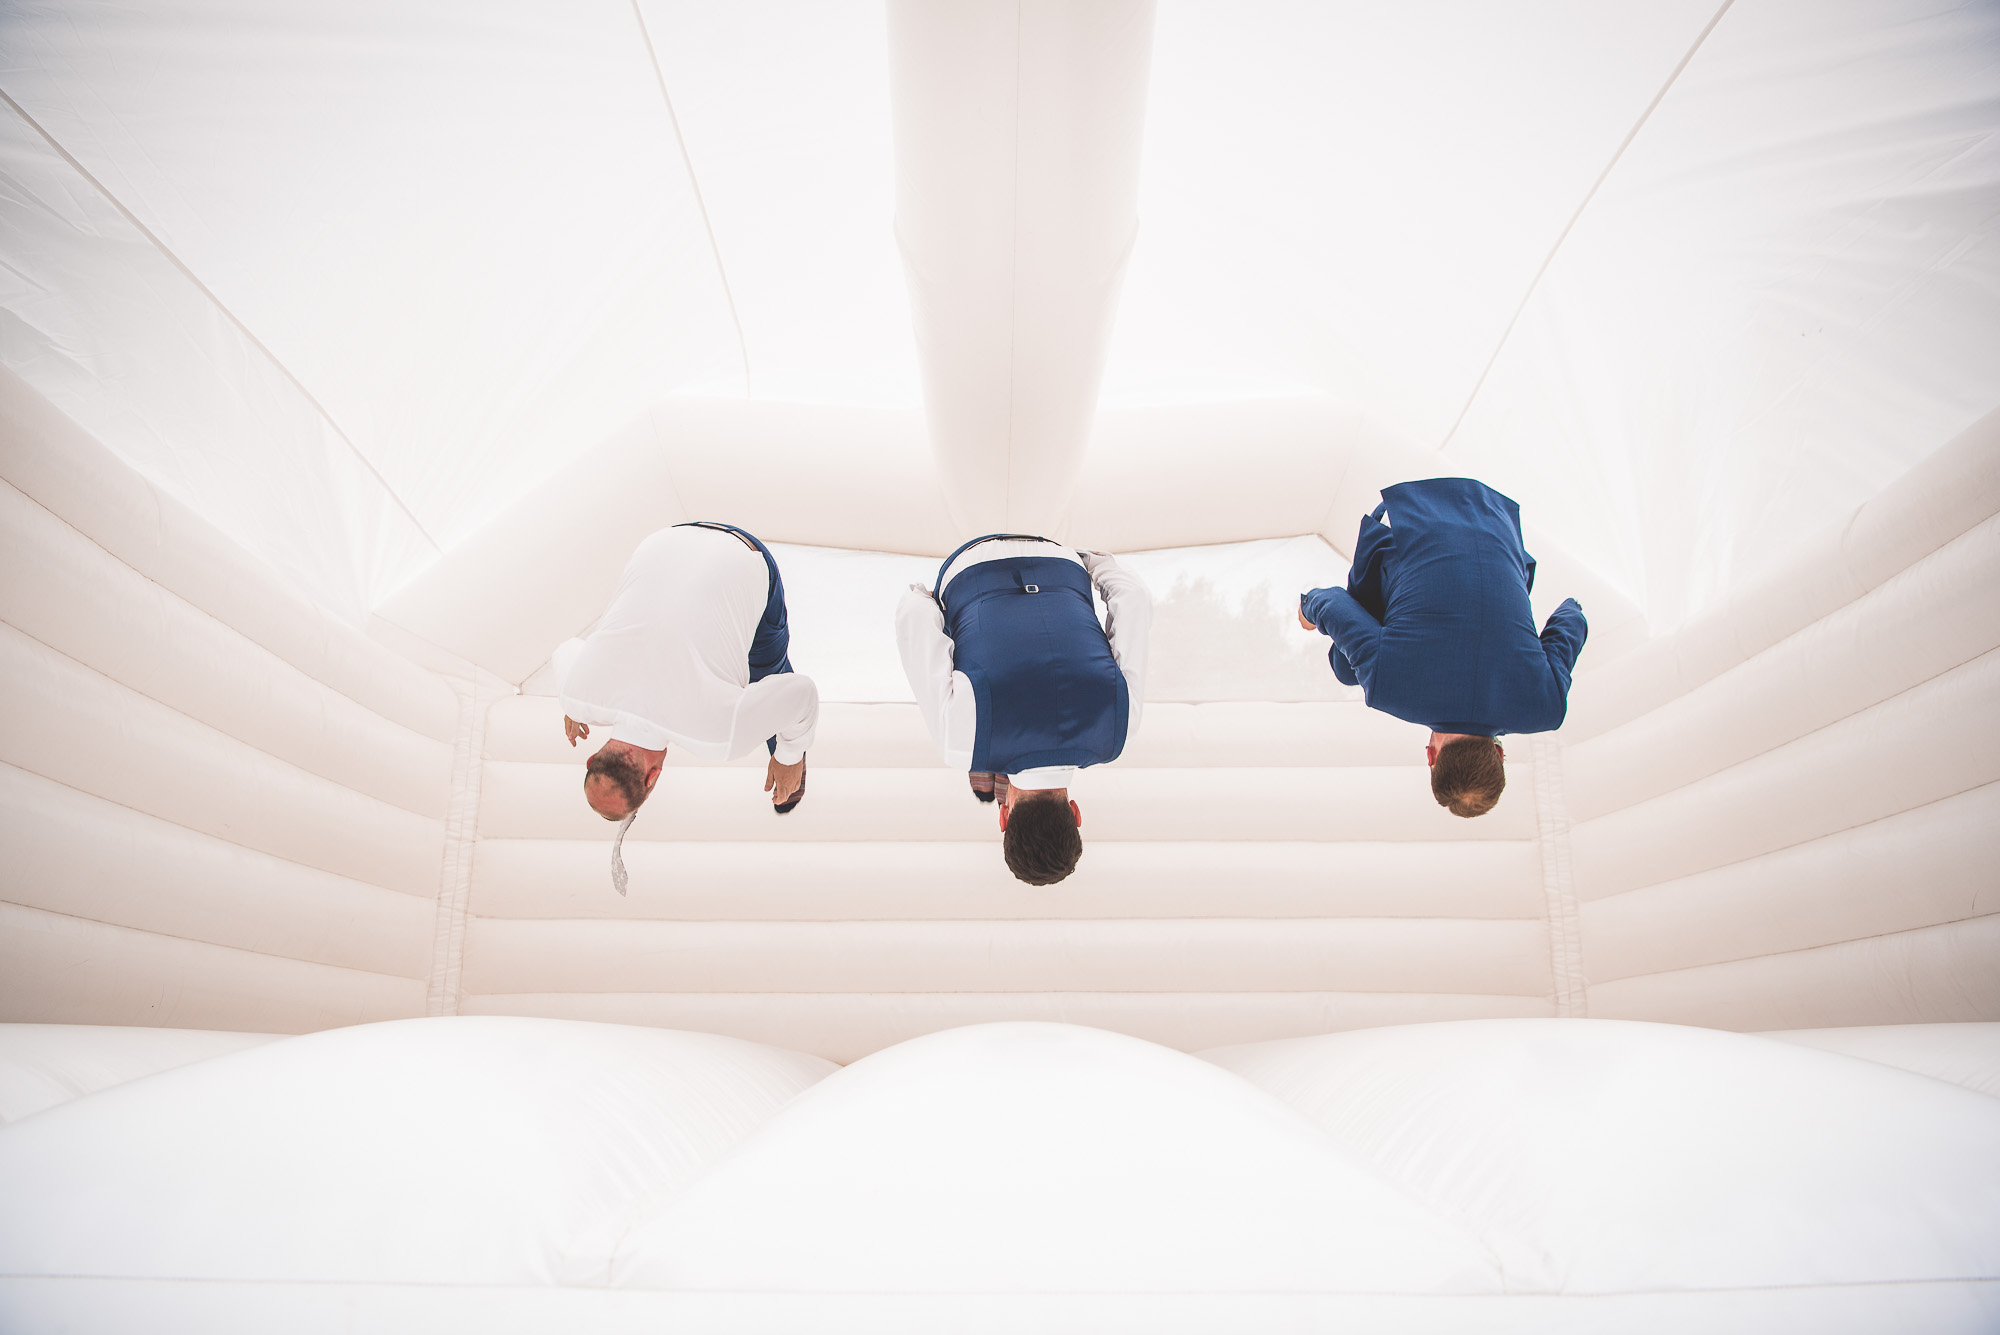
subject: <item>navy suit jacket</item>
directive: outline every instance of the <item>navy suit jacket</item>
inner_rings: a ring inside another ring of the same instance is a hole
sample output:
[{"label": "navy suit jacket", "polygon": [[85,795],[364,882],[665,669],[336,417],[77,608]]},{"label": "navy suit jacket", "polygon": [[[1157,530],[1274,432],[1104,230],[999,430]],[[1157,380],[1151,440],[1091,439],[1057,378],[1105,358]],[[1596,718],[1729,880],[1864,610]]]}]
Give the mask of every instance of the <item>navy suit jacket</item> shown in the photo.
[{"label": "navy suit jacket", "polygon": [[1538,635],[1529,604],[1535,565],[1523,546],[1516,502],[1472,479],[1429,479],[1386,488],[1382,506],[1362,521],[1347,588],[1315,589],[1302,597],[1301,611],[1335,642],[1329,658],[1340,681],[1362,687],[1368,706],[1438,731],[1489,736],[1554,730],[1564,721],[1573,664],[1587,637],[1587,623],[1576,600],[1565,600]]}]

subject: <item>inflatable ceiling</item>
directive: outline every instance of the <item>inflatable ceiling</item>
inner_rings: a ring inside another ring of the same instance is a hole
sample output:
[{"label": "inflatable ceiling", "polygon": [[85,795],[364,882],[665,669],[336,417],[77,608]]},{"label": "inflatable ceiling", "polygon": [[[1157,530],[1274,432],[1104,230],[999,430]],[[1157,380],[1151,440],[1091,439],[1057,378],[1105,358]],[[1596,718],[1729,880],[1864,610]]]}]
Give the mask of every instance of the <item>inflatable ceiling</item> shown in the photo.
[{"label": "inflatable ceiling", "polygon": [[[2000,6],[1951,0],[1306,1],[988,0],[710,4],[663,0],[19,0],[0,9],[0,1325],[10,1331],[769,1330],[1993,1331],[2000,1319]],[[1116,763],[1079,774],[1086,854],[1067,881],[1035,888],[1007,873],[993,816],[938,759],[896,655],[895,601],[965,538],[1005,529],[1117,553],[1155,598],[1144,721]],[[1574,596],[1591,620],[1561,730],[1512,739],[1500,806],[1463,821],[1430,800],[1422,729],[1367,709],[1292,615],[1300,590],[1338,583],[1382,486],[1474,476],[1521,503],[1538,618]],[[795,662],[823,699],[809,798],[781,820],[763,810],[761,758],[704,766],[674,751],[610,887],[611,827],[583,805],[550,655],[596,622],[641,538],[696,518],[756,532],[784,567]]]}]

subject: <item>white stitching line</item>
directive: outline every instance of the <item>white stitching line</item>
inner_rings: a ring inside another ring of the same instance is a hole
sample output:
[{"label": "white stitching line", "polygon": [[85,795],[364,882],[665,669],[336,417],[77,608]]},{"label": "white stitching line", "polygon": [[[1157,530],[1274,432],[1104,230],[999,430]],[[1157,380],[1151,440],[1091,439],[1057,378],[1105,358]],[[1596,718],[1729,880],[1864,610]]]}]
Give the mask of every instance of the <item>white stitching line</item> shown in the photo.
[{"label": "white stitching line", "polygon": [[1754,954],[1627,975],[1598,981],[1602,985],[1696,973],[1760,961],[1807,955],[1865,943],[1891,941],[1927,933],[1941,933],[1946,929],[1989,920],[2000,920],[2000,910],[1860,936],[1787,949],[1767,951]]},{"label": "white stitching line", "polygon": [[452,793],[443,826],[443,851],[434,936],[426,994],[427,1016],[457,1015],[462,997],[463,977],[477,841],[487,719],[494,697],[482,690],[476,679],[451,683],[460,694],[459,726],[452,771]]},{"label": "white stitching line", "polygon": [[1733,0],[1724,1],[1673,70],[1612,155],[1565,225],[1534,275],[1451,427],[1437,447],[1440,452],[1449,445],[1468,414],[1547,271],[1585,211],[1630,146],[1732,4]]},{"label": "white stitching line", "polygon": [[1561,747],[1552,734],[1538,734],[1530,742],[1534,761],[1534,781],[1554,999],[1557,1017],[1577,1017],[1587,1014],[1587,993],[1581,957],[1580,917],[1572,872],[1570,830],[1562,772]]},{"label": "white stitching line", "polygon": [[[329,962],[319,959],[215,941],[182,933],[147,927],[0,898],[0,907],[8,908],[141,936],[171,940],[255,958],[409,983],[423,981],[410,975]],[[0,1275],[0,1280],[18,1277]],[[277,1033],[282,1031],[242,1031]]]},{"label": "white stitching line", "polygon": [[632,7],[649,60],[651,64],[708,241],[738,340],[743,369],[746,399],[751,396],[751,375],[744,330],[704,199],[648,28],[638,0],[631,0]]},{"label": "white stitching line", "polygon": [[1018,291],[1019,197],[1021,191],[1020,148],[1021,67],[1022,59],[1022,4],[1016,0],[1016,16],[1012,186],[1010,205],[1009,335],[1006,455],[1006,479],[1002,497],[1003,527],[1012,525],[1013,517],[1011,500],[1015,445],[1014,425],[1016,402],[1015,382],[1018,370],[1017,341],[1020,315]]},{"label": "white stitching line", "polygon": [[315,396],[247,325],[156,235],[12,97],[0,89],[0,98],[85,180],[166,259],[177,268],[242,335],[295,387],[436,553],[443,554],[442,547],[364,453],[354,443]]}]

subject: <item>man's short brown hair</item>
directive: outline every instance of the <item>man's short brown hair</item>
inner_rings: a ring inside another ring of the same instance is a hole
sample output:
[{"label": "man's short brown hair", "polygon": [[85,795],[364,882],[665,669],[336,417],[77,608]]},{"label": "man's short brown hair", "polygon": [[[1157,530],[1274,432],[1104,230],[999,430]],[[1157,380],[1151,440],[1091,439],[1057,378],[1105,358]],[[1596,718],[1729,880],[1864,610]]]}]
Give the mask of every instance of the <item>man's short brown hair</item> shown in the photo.
[{"label": "man's short brown hair", "polygon": [[[600,751],[591,756],[587,763],[585,780],[586,794],[593,778],[601,779],[613,785],[626,801],[626,814],[636,811],[648,795],[644,768],[629,751]],[[606,817],[614,820],[623,817]]]},{"label": "man's short brown hair", "polygon": [[1050,885],[1065,879],[1075,869],[1082,852],[1081,837],[1069,803],[1055,793],[1023,792],[1016,800],[1003,835],[1003,853],[1008,866],[1018,879],[1032,885]]},{"label": "man's short brown hair", "polygon": [[1437,802],[1459,816],[1469,818],[1485,814],[1496,805],[1505,787],[1504,762],[1495,738],[1471,736],[1454,739],[1438,749],[1431,770],[1431,787]]}]

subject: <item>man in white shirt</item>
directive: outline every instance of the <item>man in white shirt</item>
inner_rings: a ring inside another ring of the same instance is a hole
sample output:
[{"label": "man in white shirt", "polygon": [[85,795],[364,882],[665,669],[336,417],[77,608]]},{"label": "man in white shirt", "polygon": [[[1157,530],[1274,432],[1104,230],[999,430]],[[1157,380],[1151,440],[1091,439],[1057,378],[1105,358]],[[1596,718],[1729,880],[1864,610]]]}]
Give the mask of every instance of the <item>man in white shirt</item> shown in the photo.
[{"label": "man in white shirt", "polygon": [[584,789],[588,804],[607,820],[626,820],[642,805],[657,781],[670,743],[712,762],[739,758],[763,742],[770,754],[764,787],[779,814],[791,811],[804,794],[806,753],[817,729],[818,697],[813,681],[792,671],[783,587],[774,558],[758,539],[733,526],[702,522],[663,529],[644,539],[629,562],[608,610],[587,638],[570,640],[555,652],[554,666],[571,746],[599,726],[609,737],[587,765]]},{"label": "man in white shirt", "polygon": [[[1039,537],[994,535],[967,543],[946,560],[932,589],[912,585],[897,607],[898,647],[921,712],[946,765],[967,771],[975,798],[999,801],[1004,856],[1017,877],[1031,884],[1053,884],[1070,875],[1081,855],[1081,809],[1067,794],[1075,770],[1115,759],[1140,722],[1152,601],[1144,584],[1105,553],[1074,551]],[[1093,584],[1105,603],[1105,621],[1100,625],[1091,598]]]}]

